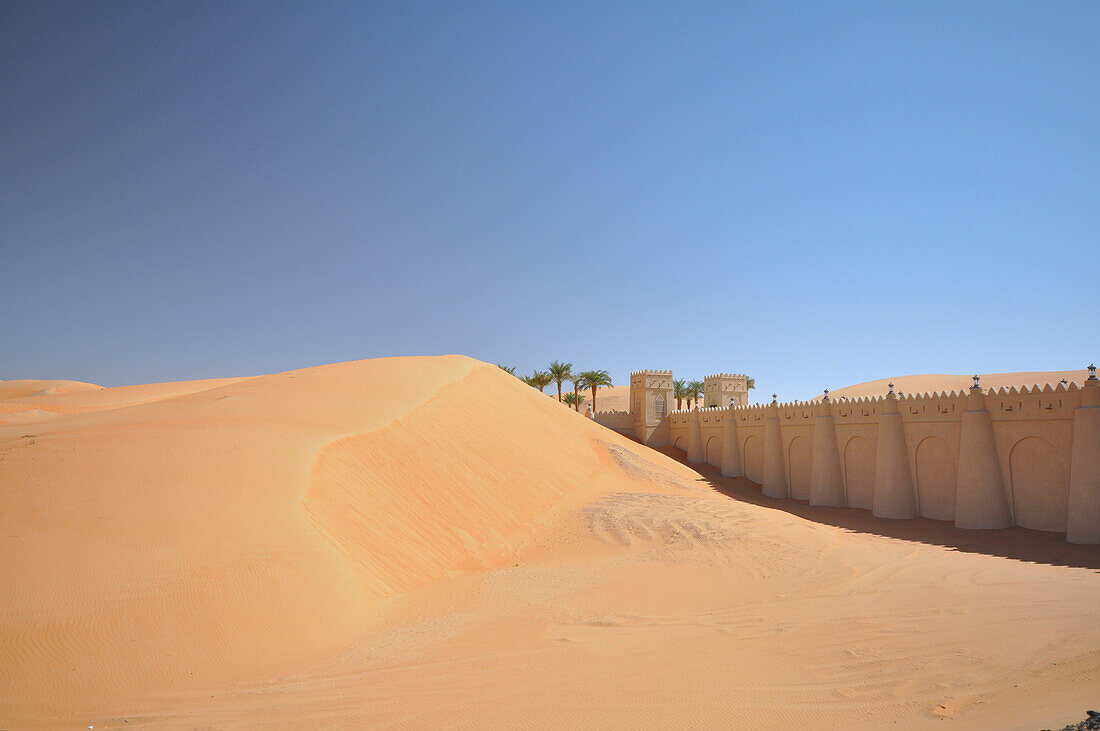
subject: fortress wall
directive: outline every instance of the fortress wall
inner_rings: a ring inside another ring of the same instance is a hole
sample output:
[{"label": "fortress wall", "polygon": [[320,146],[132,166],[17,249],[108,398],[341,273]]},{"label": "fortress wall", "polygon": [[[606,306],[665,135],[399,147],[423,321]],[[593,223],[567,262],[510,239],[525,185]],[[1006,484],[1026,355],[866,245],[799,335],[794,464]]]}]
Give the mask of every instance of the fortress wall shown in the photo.
[{"label": "fortress wall", "polygon": [[[824,504],[833,500],[889,518],[923,517],[954,521],[959,527],[988,528],[1016,525],[1036,530],[1067,532],[1070,541],[1100,543],[1092,513],[1100,514],[1100,435],[1096,433],[1100,418],[1090,411],[1100,409],[1100,382],[1092,380],[1083,388],[1073,385],[897,395],[867,398],[676,410],[666,418],[670,443],[725,471],[733,468],[756,483],[765,484],[765,450],[769,417],[779,425],[765,493]],[[1089,515],[1076,521],[1070,517],[1070,504],[1081,506]],[[739,452],[724,460],[723,445],[736,444]],[[894,423],[889,441],[879,433],[881,424]],[[840,485],[829,486],[839,460]],[[1075,433],[1075,424],[1088,422]]]},{"label": "fortress wall", "polygon": [[786,479],[790,498],[809,501],[812,474],[813,432],[813,422],[814,406],[807,402],[796,402],[788,405],[780,405],[778,409],[780,430]]},{"label": "fortress wall", "polygon": [[633,436],[633,420],[630,414],[625,412],[601,411],[593,414],[592,417],[596,422],[613,430],[628,435]]},{"label": "fortress wall", "polygon": [[868,509],[873,507],[874,480],[878,438],[877,425],[868,423],[848,424],[836,423],[836,435],[840,459],[842,479],[845,485],[846,501],[849,507]]},{"label": "fortress wall", "polygon": [[684,411],[674,411],[669,417],[669,428],[670,434],[669,443],[676,448],[686,452],[689,427],[688,424],[690,412]]},{"label": "fortress wall", "polygon": [[763,469],[765,430],[763,421],[744,424],[739,421],[737,425],[737,435],[742,457],[743,474],[755,483],[762,484],[763,480]]},{"label": "fortress wall", "polygon": [[1039,530],[1065,531],[1068,523],[1069,472],[1072,460],[1074,413],[1081,404],[1081,392],[1048,388],[1041,389],[999,390],[987,396],[987,406],[991,414],[995,441],[1015,525]]},{"label": "fortress wall", "polygon": [[704,461],[716,467],[720,467],[722,458],[722,445],[725,428],[724,421],[730,417],[729,408],[705,408],[700,411],[701,431],[701,440],[703,447]]}]

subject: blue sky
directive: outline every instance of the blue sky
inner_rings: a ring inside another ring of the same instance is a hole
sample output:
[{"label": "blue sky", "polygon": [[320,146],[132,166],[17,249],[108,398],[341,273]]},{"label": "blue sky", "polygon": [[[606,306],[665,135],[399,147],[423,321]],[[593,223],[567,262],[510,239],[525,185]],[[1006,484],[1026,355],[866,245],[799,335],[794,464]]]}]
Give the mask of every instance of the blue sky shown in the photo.
[{"label": "blue sky", "polygon": [[271,372],[345,360],[396,355],[459,353],[529,371],[556,358],[610,371],[618,383],[639,368],[671,368],[682,377],[737,370],[757,377],[758,397],[798,398],[873,378],[923,372],[988,372],[1077,368],[1100,358],[1096,305],[1100,258],[1100,3],[1021,3],[371,3],[2,3],[0,8],[0,378],[71,378],[109,385]]}]

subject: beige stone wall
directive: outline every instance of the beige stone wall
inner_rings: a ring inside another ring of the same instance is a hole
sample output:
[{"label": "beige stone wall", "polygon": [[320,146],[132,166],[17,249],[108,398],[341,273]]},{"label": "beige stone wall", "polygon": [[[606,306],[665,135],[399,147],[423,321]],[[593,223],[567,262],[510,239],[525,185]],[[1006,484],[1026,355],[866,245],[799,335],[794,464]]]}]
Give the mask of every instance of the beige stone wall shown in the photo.
[{"label": "beige stone wall", "polygon": [[[1037,530],[1065,532],[1072,542],[1100,543],[1100,384],[1085,380],[1085,386],[1031,387],[883,397],[836,401],[780,403],[745,407],[715,407],[673,412],[668,418],[668,442],[685,451],[691,461],[705,461],[739,473],[765,486],[766,493],[823,504],[840,504],[870,510],[885,518],[925,517],[953,521],[961,527],[993,528],[1014,525]],[[890,438],[880,445],[880,426],[900,421],[900,428],[891,425]],[[739,453],[723,460],[723,444],[736,444]]]},{"label": "beige stone wall", "polygon": [[596,422],[613,430],[632,437],[634,433],[633,426],[633,420],[631,414],[619,411],[599,411],[591,416]]}]

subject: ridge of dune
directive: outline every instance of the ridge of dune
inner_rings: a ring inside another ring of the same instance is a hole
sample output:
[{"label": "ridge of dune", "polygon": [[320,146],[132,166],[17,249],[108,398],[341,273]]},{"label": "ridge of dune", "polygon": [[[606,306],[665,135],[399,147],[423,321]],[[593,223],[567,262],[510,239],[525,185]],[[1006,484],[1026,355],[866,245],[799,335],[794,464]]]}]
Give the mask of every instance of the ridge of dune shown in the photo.
[{"label": "ridge of dune", "polygon": [[[602,428],[493,367],[459,355],[434,358],[399,358],[345,363],[247,379],[125,408],[75,414],[34,428],[0,423],[0,583],[6,594],[0,613],[2,707],[34,714],[101,710],[99,698],[136,699],[278,674],[346,647],[379,622],[384,612],[376,600],[448,575],[501,565],[574,500],[605,490],[600,473],[629,480],[595,441],[608,438]],[[487,396],[497,403],[489,413],[480,405]]]},{"label": "ridge of dune", "polygon": [[67,394],[98,390],[103,387],[94,384],[68,380],[45,380],[24,379],[16,380],[0,381],[0,401],[37,396],[44,396],[60,394]]},{"label": "ridge of dune", "polygon": [[[401,592],[456,571],[500,566],[529,540],[536,520],[548,513],[561,515],[567,505],[599,495],[601,482],[595,478],[600,471],[623,472],[601,442],[609,438],[627,444],[625,438],[608,434],[598,425],[551,399],[543,398],[513,376],[502,377],[491,368],[480,368],[442,387],[432,399],[376,431],[345,437],[323,447],[314,462],[303,506],[319,529],[350,558],[371,592],[380,595]],[[487,401],[494,405],[487,419],[483,404]]]},{"label": "ridge of dune", "polygon": [[48,418],[60,416],[123,408],[170,399],[217,388],[246,380],[252,377],[236,377],[135,385],[118,387],[101,387],[83,383],[90,388],[75,388],[71,390],[44,389],[31,393],[22,393],[28,389],[12,389],[11,395],[0,398],[0,424]]},{"label": "ridge of dune", "polygon": [[377,428],[430,397],[443,383],[467,373],[473,361],[454,359],[395,359],[339,364],[251,379],[136,406],[74,415],[23,435],[24,426],[0,426],[0,482],[4,491],[0,520],[0,582],[6,594],[0,613],[0,633],[8,638],[0,652],[0,683],[12,703],[92,705],[98,696],[124,696],[240,679],[334,650],[368,626],[372,615],[356,576],[307,521],[300,505],[313,457],[325,443],[348,433]]}]

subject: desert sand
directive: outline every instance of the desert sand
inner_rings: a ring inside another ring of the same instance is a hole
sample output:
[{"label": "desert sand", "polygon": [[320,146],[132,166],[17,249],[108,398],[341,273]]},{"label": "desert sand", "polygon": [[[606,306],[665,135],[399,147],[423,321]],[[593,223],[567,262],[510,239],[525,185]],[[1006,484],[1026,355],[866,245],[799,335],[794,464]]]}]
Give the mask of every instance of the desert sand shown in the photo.
[{"label": "desert sand", "polygon": [[[892,382],[896,392],[910,394],[950,391],[965,391],[973,385],[972,375],[934,374],[920,374],[875,380],[831,391],[829,396],[834,399],[841,397],[855,398],[884,396],[888,391]],[[1074,370],[984,374],[980,374],[980,385],[985,389],[1027,386],[1054,387],[1063,379],[1080,386],[1088,374],[1085,368]]]},{"label": "desert sand", "polygon": [[753,483],[687,467],[678,452],[658,453],[609,431],[491,366],[461,356],[364,360],[259,377],[107,389],[68,382],[0,382],[0,727],[4,728],[565,726],[908,727],[1040,728],[1076,721],[1100,698],[1100,550],[1029,530],[963,531],[932,520],[880,521],[863,511],[767,500]]},{"label": "desert sand", "polygon": [[[598,388],[596,396],[596,411],[629,411],[629,384]],[[592,400],[591,391],[587,390],[583,392],[585,399],[582,409],[591,405]],[[548,394],[550,389],[547,389]]]}]

